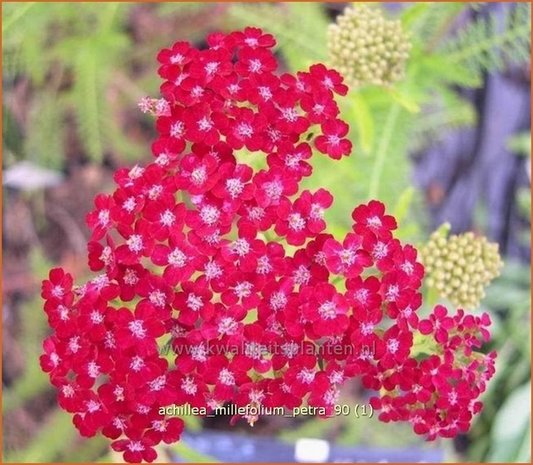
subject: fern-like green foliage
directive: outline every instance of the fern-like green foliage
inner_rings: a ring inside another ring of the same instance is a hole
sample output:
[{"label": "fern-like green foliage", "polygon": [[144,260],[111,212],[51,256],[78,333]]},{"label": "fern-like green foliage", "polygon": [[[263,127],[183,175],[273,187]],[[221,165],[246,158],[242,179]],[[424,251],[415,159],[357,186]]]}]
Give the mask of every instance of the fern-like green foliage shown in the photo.
[{"label": "fern-like green foliage", "polygon": [[[456,86],[475,88],[481,86],[483,72],[497,72],[512,64],[528,64],[530,59],[530,22],[531,16],[529,4],[516,4],[506,10],[508,15],[501,15],[494,11],[487,14],[487,4],[436,3],[419,3],[407,8],[402,14],[402,23],[413,32],[413,51],[409,66],[407,79],[401,84],[409,95],[419,103],[423,109],[413,123],[410,147],[412,151],[420,150],[431,143],[438,142],[451,130],[475,124],[477,116],[470,102],[466,101],[455,91]],[[463,27],[458,28],[460,18],[464,18],[469,9],[476,11],[477,19]],[[457,29],[456,33],[450,32]]]},{"label": "fern-like green foliage", "polygon": [[406,8],[401,16],[402,24],[412,35],[414,39],[423,43],[426,50],[431,50],[447,32],[450,24],[465,8],[465,2],[425,2],[414,4]]},{"label": "fern-like green foliage", "polygon": [[107,32],[96,37],[92,37],[84,43],[76,51],[72,50],[76,58],[74,63],[75,79],[73,90],[73,102],[75,106],[79,130],[89,155],[96,160],[101,160],[106,146],[113,146],[113,132],[107,130],[113,123],[111,116],[111,107],[108,96],[108,84],[113,66],[113,59],[121,55],[127,48],[128,42],[123,34],[114,32]]},{"label": "fern-like green foliage", "polygon": [[515,3],[512,8],[507,9],[504,17],[494,12],[485,17],[481,17],[471,24],[460,30],[455,38],[443,44],[443,51],[448,57],[450,64],[458,63],[466,66],[472,75],[478,75],[484,72],[491,72],[504,70],[508,66],[514,64],[523,64],[529,62],[531,53],[531,3]]},{"label": "fern-like green foliage", "polygon": [[3,35],[4,41],[4,57],[8,64],[3,77],[12,83],[19,76],[26,76],[35,90],[26,136],[25,157],[34,159],[47,166],[60,168],[64,159],[66,139],[65,122],[70,115],[75,117],[79,138],[87,155],[95,161],[101,161],[107,147],[113,147],[113,141],[120,137],[121,127],[112,119],[108,93],[112,71],[124,61],[129,44],[129,40],[123,26],[123,5],[115,3],[105,5],[90,3],[79,5],[64,3],[41,4],[21,3],[12,5],[3,11],[4,19]]}]

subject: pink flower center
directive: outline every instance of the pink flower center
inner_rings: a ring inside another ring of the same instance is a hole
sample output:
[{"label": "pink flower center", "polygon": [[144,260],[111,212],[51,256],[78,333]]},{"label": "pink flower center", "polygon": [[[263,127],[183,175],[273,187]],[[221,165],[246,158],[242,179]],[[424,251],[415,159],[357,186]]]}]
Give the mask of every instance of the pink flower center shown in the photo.
[{"label": "pink flower center", "polygon": [[260,60],[258,59],[251,59],[253,60],[249,60],[249,64],[248,69],[250,73],[258,73],[262,68],[262,64]]},{"label": "pink flower center", "polygon": [[332,301],[327,301],[320,305],[320,306],[318,310],[319,315],[325,320],[329,320],[335,318],[337,314],[337,309],[335,303]]},{"label": "pink flower center", "polygon": [[233,242],[230,248],[232,252],[240,257],[243,257],[247,255],[250,251],[250,246],[249,242],[245,239],[244,238],[240,238]]},{"label": "pink flower center", "polygon": [[179,248],[175,248],[168,256],[168,261],[169,265],[179,268],[180,268],[184,267],[187,263],[188,259],[187,255],[180,249]]},{"label": "pink flower center", "polygon": [[387,349],[391,354],[395,354],[398,351],[400,344],[398,340],[394,338],[392,338],[387,341]]},{"label": "pink flower center", "polygon": [[142,320],[134,320],[130,322],[129,321],[128,328],[132,334],[134,336],[139,339],[143,339],[145,338],[147,333]]},{"label": "pink flower center", "polygon": [[286,306],[288,300],[286,295],[282,292],[280,291],[276,291],[271,295],[270,300],[270,308],[275,311],[278,311],[282,309]]},{"label": "pink flower center", "polygon": [[303,368],[296,376],[299,381],[304,384],[310,384],[314,381],[315,377],[316,374],[314,370],[306,368]]},{"label": "pink flower center", "polygon": [[191,173],[191,181],[192,181],[194,185],[199,186],[203,185],[207,179],[207,172],[206,167],[202,165],[202,166],[195,168]]},{"label": "pink flower center", "polygon": [[294,231],[302,231],[304,228],[305,230],[306,222],[305,220],[300,213],[291,213],[289,216],[288,222],[289,224],[289,228]]},{"label": "pink flower center", "polygon": [[127,241],[127,245],[130,251],[136,253],[138,253],[142,251],[143,247],[143,240],[141,235],[137,234],[134,234],[129,237]]},{"label": "pink flower center", "polygon": [[186,304],[188,308],[196,312],[203,306],[203,301],[201,296],[198,296],[192,293],[190,293],[187,298]]},{"label": "pink flower center", "polygon": [[198,389],[197,385],[191,377],[186,377],[188,378],[183,379],[181,383],[181,388],[186,394],[190,395],[194,395],[196,394]]},{"label": "pink flower center", "polygon": [[176,138],[182,138],[185,132],[185,126],[183,122],[182,121],[178,121],[174,123],[173,123],[170,128],[170,136]]},{"label": "pink flower center", "polygon": [[226,180],[226,184],[225,186],[232,199],[234,199],[238,197],[242,192],[244,188],[244,184],[240,179],[236,178],[233,178]]},{"label": "pink flower center", "polygon": [[227,386],[231,386],[235,385],[235,378],[232,372],[227,369],[228,368],[223,368],[220,372],[219,376],[218,378],[221,383]]},{"label": "pink flower center", "polygon": [[211,226],[215,224],[219,220],[220,216],[220,212],[218,208],[210,205],[206,205],[201,208],[200,213],[200,217],[203,222],[207,225]]},{"label": "pink flower center", "polygon": [[206,132],[212,129],[214,125],[212,121],[207,117],[203,116],[197,123],[198,129],[203,132]]},{"label": "pink flower center", "polygon": [[218,331],[221,335],[224,334],[231,335],[235,334],[238,328],[238,324],[233,318],[229,317],[223,317],[219,323],[218,327]]}]

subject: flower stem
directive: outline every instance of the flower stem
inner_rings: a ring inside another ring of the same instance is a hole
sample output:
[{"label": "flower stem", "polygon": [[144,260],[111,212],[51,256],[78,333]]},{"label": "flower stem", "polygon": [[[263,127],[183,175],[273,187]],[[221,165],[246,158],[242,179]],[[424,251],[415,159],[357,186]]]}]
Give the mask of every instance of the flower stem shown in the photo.
[{"label": "flower stem", "polygon": [[371,176],[368,198],[373,199],[377,198],[379,191],[379,187],[381,176],[385,162],[385,160],[392,137],[393,131],[395,127],[400,110],[400,106],[395,103],[390,107],[377,150],[374,164]]}]

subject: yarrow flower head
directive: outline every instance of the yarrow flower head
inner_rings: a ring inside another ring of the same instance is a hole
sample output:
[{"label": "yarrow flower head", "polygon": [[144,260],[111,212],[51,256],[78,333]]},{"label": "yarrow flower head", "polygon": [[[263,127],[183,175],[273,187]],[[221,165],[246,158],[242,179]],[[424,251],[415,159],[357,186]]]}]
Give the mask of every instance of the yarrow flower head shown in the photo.
[{"label": "yarrow flower head", "polygon": [[477,235],[472,232],[456,235],[449,235],[450,225],[446,223],[433,233],[428,241],[421,250],[421,258],[428,274],[427,284],[434,289],[443,297],[447,298],[455,305],[471,309],[478,307],[481,300],[485,295],[485,290],[491,281],[499,275],[503,266],[503,262],[498,251],[498,244],[489,242],[486,237]]},{"label": "yarrow flower head", "polygon": [[[73,276],[61,269],[51,270],[41,289],[52,334],[44,341],[41,366],[57,389],[59,406],[73,415],[74,424],[83,436],[105,435],[128,462],[154,461],[158,444],[176,442],[183,431],[183,420],[168,414],[168,407],[187,404],[210,412],[228,402],[239,406],[296,408],[303,403],[320,408],[320,415],[331,415],[342,384],[351,376],[360,375],[368,388],[391,392],[373,401],[385,420],[410,420],[415,431],[431,439],[464,431],[481,404],[476,400],[493,372],[492,356],[478,355],[479,334],[487,338],[488,317],[474,318],[461,312],[450,318],[441,307],[428,319],[420,321],[416,313],[422,302],[420,290],[424,272],[415,248],[395,238],[396,221],[377,200],[354,208],[352,231],[339,240],[326,232],[325,214],[334,198],[324,189],[300,191],[300,182],[312,173],[311,159],[314,149],[335,159],[351,154],[347,123],[341,120],[334,96],[348,92],[341,75],[319,63],[296,75],[276,74],[277,62],[271,50],[275,38],[255,27],[227,34],[210,34],[207,48],[200,51],[187,42],[178,42],[158,54],[162,99],[142,99],[140,109],[155,116],[159,136],[152,146],[154,162],[115,172],[116,191],[95,197],[95,208],[86,218],[92,234],[88,245],[88,264],[97,276],[81,286],[74,286]],[[446,344],[428,358],[415,358],[417,338],[424,336]],[[255,171],[247,163],[247,158],[264,156],[264,168]],[[252,411],[242,417],[252,425],[259,417]],[[375,354],[360,350],[362,344],[376,347]]]},{"label": "yarrow flower head", "polygon": [[378,85],[389,85],[401,79],[405,71],[405,66],[411,47],[408,35],[403,31],[399,20],[387,20],[380,9],[371,6],[358,4],[346,8],[343,14],[338,16],[335,24],[330,25],[328,32],[328,46],[331,62],[346,78],[349,84],[355,87],[371,84]]}]

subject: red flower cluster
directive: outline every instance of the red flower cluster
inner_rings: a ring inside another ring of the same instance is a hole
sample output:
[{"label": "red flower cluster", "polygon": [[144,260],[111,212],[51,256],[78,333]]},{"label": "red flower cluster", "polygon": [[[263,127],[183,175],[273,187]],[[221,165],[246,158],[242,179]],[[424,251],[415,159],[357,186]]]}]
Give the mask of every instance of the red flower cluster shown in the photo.
[{"label": "red flower cluster", "polygon": [[[199,51],[183,41],[159,53],[162,99],[142,99],[140,109],[156,114],[159,138],[153,145],[154,163],[115,172],[117,187],[113,194],[96,196],[94,211],[87,216],[92,235],[88,248],[89,268],[101,274],[82,286],[73,287],[73,278],[61,269],[52,270],[41,290],[53,335],[45,341],[41,364],[57,388],[61,407],[74,414],[74,424],[85,437],[99,432],[114,440],[111,446],[131,462],[155,460],[155,444],[178,440],[184,426],[181,419],[164,415],[160,407],[188,404],[212,410],[228,402],[242,406],[295,408],[305,402],[330,414],[338,398],[340,385],[349,377],[360,376],[367,387],[390,392],[373,402],[384,420],[409,420],[419,434],[450,436],[465,429],[480,405],[476,400],[492,372],[491,360],[471,353],[480,344],[477,335],[489,322],[468,316],[446,317],[440,307],[430,319],[419,322],[416,312],[421,305],[422,265],[416,261],[417,250],[392,237],[397,223],[376,200],[353,211],[353,230],[340,242],[325,232],[324,213],[334,200],[327,190],[299,192],[299,183],[311,173],[312,145],[335,160],[351,152],[347,124],[338,118],[339,111],[333,96],[348,91],[339,74],[319,64],[295,75],[275,75],[274,37],[252,27],[238,33],[209,35],[207,49]],[[418,362],[411,356],[415,329],[434,336],[440,344],[437,354]],[[259,156],[266,153],[265,168],[255,172],[244,160]],[[170,356],[160,350],[169,343],[173,350]],[[243,415],[252,424],[258,415]]]},{"label": "red flower cluster", "polygon": [[414,358],[407,358],[400,367],[394,371],[383,373],[379,380],[373,379],[366,383],[374,389],[384,388],[388,394],[370,399],[373,407],[382,411],[379,417],[381,421],[407,421],[411,423],[415,432],[425,436],[430,440],[439,436],[450,438],[468,431],[473,415],[482,410],[482,403],[477,399],[486,387],[486,383],[494,373],[495,352],[485,355],[472,350],[481,347],[482,343],[490,339],[486,327],[490,325],[490,317],[485,313],[480,317],[466,314],[460,309],[454,317],[447,316],[447,309],[438,304],[428,319],[421,320],[418,327],[421,334],[432,335],[436,344],[430,356],[419,362]]}]

